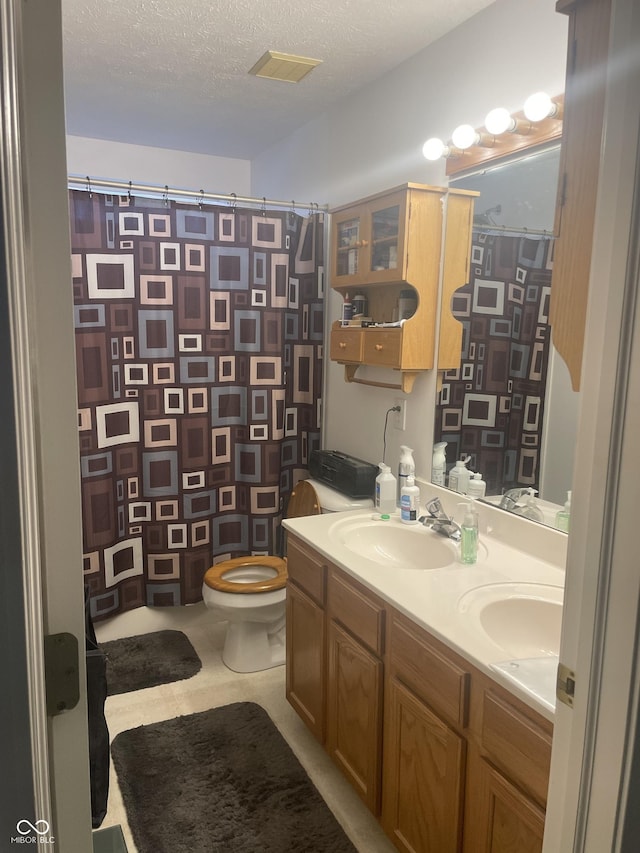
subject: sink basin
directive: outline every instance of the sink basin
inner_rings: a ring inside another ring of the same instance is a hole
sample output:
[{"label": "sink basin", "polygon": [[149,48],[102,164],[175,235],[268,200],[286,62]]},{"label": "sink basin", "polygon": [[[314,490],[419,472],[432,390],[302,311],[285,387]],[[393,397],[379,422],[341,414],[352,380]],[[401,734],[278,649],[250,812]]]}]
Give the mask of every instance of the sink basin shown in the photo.
[{"label": "sink basin", "polygon": [[406,525],[396,520],[364,519],[360,518],[338,521],[329,529],[329,537],[357,555],[384,566],[413,569],[436,569],[451,565],[457,560],[457,549],[454,543],[420,525]]},{"label": "sink basin", "polygon": [[505,583],[488,585],[468,591],[459,601],[459,610],[469,616],[493,643],[500,647],[506,658],[514,659],[536,658],[559,655],[562,615],[563,587],[531,583]]}]

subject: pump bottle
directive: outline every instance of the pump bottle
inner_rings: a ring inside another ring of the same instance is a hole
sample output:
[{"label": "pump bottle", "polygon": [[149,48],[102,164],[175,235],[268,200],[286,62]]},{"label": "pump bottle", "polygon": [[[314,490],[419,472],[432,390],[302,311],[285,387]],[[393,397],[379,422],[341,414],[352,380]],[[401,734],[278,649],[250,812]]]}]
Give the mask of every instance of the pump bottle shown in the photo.
[{"label": "pump bottle", "polygon": [[561,510],[556,514],[555,523],[556,528],[565,532],[569,532],[571,505],[571,491],[567,491],[567,499],[562,510]]},{"label": "pump bottle", "polygon": [[400,446],[400,456],[398,468],[398,502],[400,502],[402,494],[402,488],[406,483],[409,476],[415,477],[415,465],[412,453],[412,449],[404,445]]},{"label": "pump bottle", "polygon": [[408,524],[414,524],[418,522],[420,494],[419,487],[415,485],[415,479],[413,475],[408,474],[406,484],[402,486],[400,507],[401,511],[401,522]]},{"label": "pump bottle", "polygon": [[461,560],[463,564],[475,564],[477,560],[478,544],[478,523],[477,514],[473,506],[473,502],[470,501],[466,504],[462,504],[465,508],[463,520],[461,527],[461,537],[460,541],[461,555]]},{"label": "pump bottle", "polygon": [[434,445],[433,452],[431,481],[434,485],[445,486],[446,458],[445,449],[447,445],[447,442],[439,442]]}]

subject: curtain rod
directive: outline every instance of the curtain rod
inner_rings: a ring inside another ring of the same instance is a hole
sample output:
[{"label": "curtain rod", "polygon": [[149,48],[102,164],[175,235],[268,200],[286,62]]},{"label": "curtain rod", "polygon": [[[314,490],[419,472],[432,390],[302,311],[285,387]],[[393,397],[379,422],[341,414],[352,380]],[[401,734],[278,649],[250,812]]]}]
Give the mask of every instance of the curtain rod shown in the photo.
[{"label": "curtain rod", "polygon": [[511,232],[519,234],[523,236],[540,236],[552,238],[555,236],[553,231],[544,229],[532,229],[524,227],[525,226],[516,227],[497,225],[487,225],[473,224],[472,230],[486,233],[497,232]]},{"label": "curtain rod", "polygon": [[239,196],[232,194],[227,195],[197,190],[174,188],[128,182],[109,179],[92,178],[88,176],[68,175],[69,188],[79,188],[89,191],[103,189],[123,190],[123,194],[134,192],[146,194],[158,195],[167,199],[171,196],[183,198],[194,198],[202,201],[207,200],[225,201],[234,204],[254,204],[266,207],[273,207],[291,209],[306,208],[310,213],[328,210],[328,205],[320,205],[315,202],[305,202],[285,201]]}]

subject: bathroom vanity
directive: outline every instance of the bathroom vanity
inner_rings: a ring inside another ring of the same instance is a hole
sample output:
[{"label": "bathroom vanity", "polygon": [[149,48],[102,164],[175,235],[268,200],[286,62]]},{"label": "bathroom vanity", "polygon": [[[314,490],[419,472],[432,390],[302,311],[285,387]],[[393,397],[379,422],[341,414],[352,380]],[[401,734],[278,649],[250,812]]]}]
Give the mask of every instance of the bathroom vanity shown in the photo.
[{"label": "bathroom vanity", "polygon": [[[530,853],[541,851],[553,729],[555,664],[550,636],[536,637],[527,633],[526,618],[549,623],[550,606],[561,617],[563,571],[552,563],[518,558],[518,552],[486,537],[478,565],[461,566],[454,543],[424,528],[374,520],[368,511],[288,521],[287,657],[286,690],[289,701],[357,791],[399,850],[421,853]],[[514,683],[508,672],[517,656],[524,664],[548,661],[546,681]],[[559,633],[559,624],[541,630]],[[540,658],[532,658],[541,643]]]}]

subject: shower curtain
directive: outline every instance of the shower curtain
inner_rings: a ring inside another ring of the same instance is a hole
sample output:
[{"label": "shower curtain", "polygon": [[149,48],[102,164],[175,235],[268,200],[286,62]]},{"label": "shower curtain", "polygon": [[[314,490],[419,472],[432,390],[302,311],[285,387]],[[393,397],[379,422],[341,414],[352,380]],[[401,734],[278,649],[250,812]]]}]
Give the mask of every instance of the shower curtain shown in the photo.
[{"label": "shower curtain", "polygon": [[228,557],[277,551],[280,521],[293,485],[305,473],[311,449],[320,445],[323,324],[323,214],[303,217],[292,211],[257,210],[70,191],[70,208],[85,576],[94,620],[142,606],[182,605],[200,601],[203,573],[215,562]]},{"label": "shower curtain", "polygon": [[514,234],[488,229],[474,229],[471,253],[470,282],[455,293],[452,302],[453,315],[463,324],[461,368],[445,372],[436,410],[435,442],[446,440],[447,468],[463,455],[471,456],[467,468],[480,472],[487,483],[487,494],[498,494],[517,486],[539,488],[540,451],[542,435],[546,379],[550,346],[549,305],[554,238],[523,233]]}]

